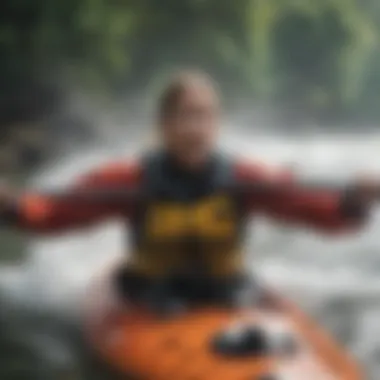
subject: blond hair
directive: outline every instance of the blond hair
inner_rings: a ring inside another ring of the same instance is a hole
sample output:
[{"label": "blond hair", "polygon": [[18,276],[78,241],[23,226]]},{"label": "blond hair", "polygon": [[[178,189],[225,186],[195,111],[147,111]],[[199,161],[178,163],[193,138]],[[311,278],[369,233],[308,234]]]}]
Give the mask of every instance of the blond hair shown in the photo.
[{"label": "blond hair", "polygon": [[181,70],[171,77],[162,90],[158,100],[158,117],[160,122],[164,121],[175,113],[178,107],[181,97],[188,88],[195,85],[203,86],[217,93],[219,92],[216,84],[213,80],[207,73],[197,70]]}]

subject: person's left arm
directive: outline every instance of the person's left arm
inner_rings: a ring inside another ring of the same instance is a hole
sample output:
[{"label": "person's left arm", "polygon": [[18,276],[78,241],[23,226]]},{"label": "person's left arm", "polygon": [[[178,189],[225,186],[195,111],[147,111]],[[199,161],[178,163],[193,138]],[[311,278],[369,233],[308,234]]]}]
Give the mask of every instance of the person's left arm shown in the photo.
[{"label": "person's left arm", "polygon": [[[247,191],[243,197],[244,206],[248,213],[261,213],[278,220],[293,224],[303,225],[327,232],[343,232],[358,228],[367,220],[369,200],[364,191],[359,191],[359,187],[354,186],[343,191],[336,190],[304,188],[297,185],[296,181],[291,173],[285,170],[271,170],[256,164],[238,163],[236,167],[236,176],[239,182],[248,187],[253,184],[252,192]],[[253,185],[266,183],[270,185],[267,190],[258,191]]]}]

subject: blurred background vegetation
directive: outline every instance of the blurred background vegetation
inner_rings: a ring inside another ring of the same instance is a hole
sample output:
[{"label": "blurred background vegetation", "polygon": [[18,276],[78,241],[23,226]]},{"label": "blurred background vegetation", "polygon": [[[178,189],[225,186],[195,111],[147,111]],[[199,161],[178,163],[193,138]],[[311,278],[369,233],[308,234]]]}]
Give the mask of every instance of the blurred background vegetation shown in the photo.
[{"label": "blurred background vegetation", "polygon": [[[0,174],[20,183],[40,165],[62,150],[92,141],[109,127],[99,116],[121,110],[120,123],[132,129],[137,110],[148,112],[149,101],[155,94],[160,84],[173,69],[180,67],[198,67],[211,73],[220,82],[229,112],[250,114],[247,125],[253,125],[258,114],[269,113],[274,127],[288,130],[316,125],[326,128],[359,129],[376,127],[380,121],[380,0],[0,0]],[[30,379],[29,367],[20,369],[20,376],[14,367],[19,367],[20,354],[0,347],[2,355],[0,378],[15,379]],[[1,232],[2,260],[12,260],[20,256],[25,240],[6,232]]]},{"label": "blurred background vegetation", "polygon": [[378,0],[112,0],[3,0],[0,4],[0,169],[6,170],[33,165],[57,149],[57,142],[69,144],[88,140],[93,132],[90,119],[76,106],[77,100],[73,94],[83,94],[85,99],[97,98],[104,105],[117,104],[128,113],[143,105],[156,90],[161,81],[173,68],[195,66],[207,70],[220,82],[227,97],[225,102],[233,109],[251,109],[255,106],[276,113],[278,124],[283,126],[314,124],[329,126],[375,126],[380,119],[380,4]]}]

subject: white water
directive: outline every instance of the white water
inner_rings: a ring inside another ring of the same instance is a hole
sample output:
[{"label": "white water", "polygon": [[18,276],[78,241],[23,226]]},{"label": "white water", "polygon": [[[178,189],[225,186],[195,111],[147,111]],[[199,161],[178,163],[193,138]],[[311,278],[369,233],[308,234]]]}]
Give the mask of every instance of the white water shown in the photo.
[{"label": "white water", "polygon": [[[378,379],[380,374],[380,228],[380,213],[375,209],[368,225],[363,231],[352,236],[338,238],[322,237],[314,233],[287,229],[262,221],[258,222],[250,246],[256,255],[249,258],[250,265],[269,282],[302,301],[305,307],[336,333],[364,364],[373,379]],[[2,318],[9,323],[12,335],[28,333],[27,345],[39,353],[39,357],[54,367],[69,366],[76,362],[75,352],[66,337],[54,324],[38,323],[39,316],[52,320],[68,320],[77,318],[85,286],[93,274],[105,263],[121,255],[124,239],[123,232],[116,222],[59,237],[33,240],[29,246],[29,259],[19,268],[2,268],[0,280],[0,294],[3,300]],[[360,172],[380,174],[380,134],[355,137],[338,135],[332,136],[317,135],[297,138],[272,137],[231,134],[224,136],[223,143],[228,149],[275,165],[284,164],[293,166],[303,176],[345,180]],[[111,149],[90,151],[70,155],[53,163],[36,177],[34,183],[40,186],[63,186],[84,171],[105,161],[130,155],[133,150],[132,146],[116,145]],[[35,324],[30,324],[29,320],[36,320]]]}]

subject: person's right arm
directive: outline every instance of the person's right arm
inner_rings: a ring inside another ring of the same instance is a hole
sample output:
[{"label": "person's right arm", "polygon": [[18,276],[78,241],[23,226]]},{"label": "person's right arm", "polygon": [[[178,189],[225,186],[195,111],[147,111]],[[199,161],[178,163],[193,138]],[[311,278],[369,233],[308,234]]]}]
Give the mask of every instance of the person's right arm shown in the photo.
[{"label": "person's right arm", "polygon": [[3,218],[5,224],[33,232],[49,233],[56,233],[71,229],[84,227],[108,218],[117,217],[127,217],[131,212],[132,205],[124,199],[117,200],[110,197],[86,198],[86,192],[96,194],[96,192],[126,189],[126,192],[137,187],[141,177],[141,169],[137,163],[121,163],[104,166],[83,176],[71,187],[66,191],[71,196],[49,195],[29,192],[14,199],[10,193],[7,200],[3,197]]}]

